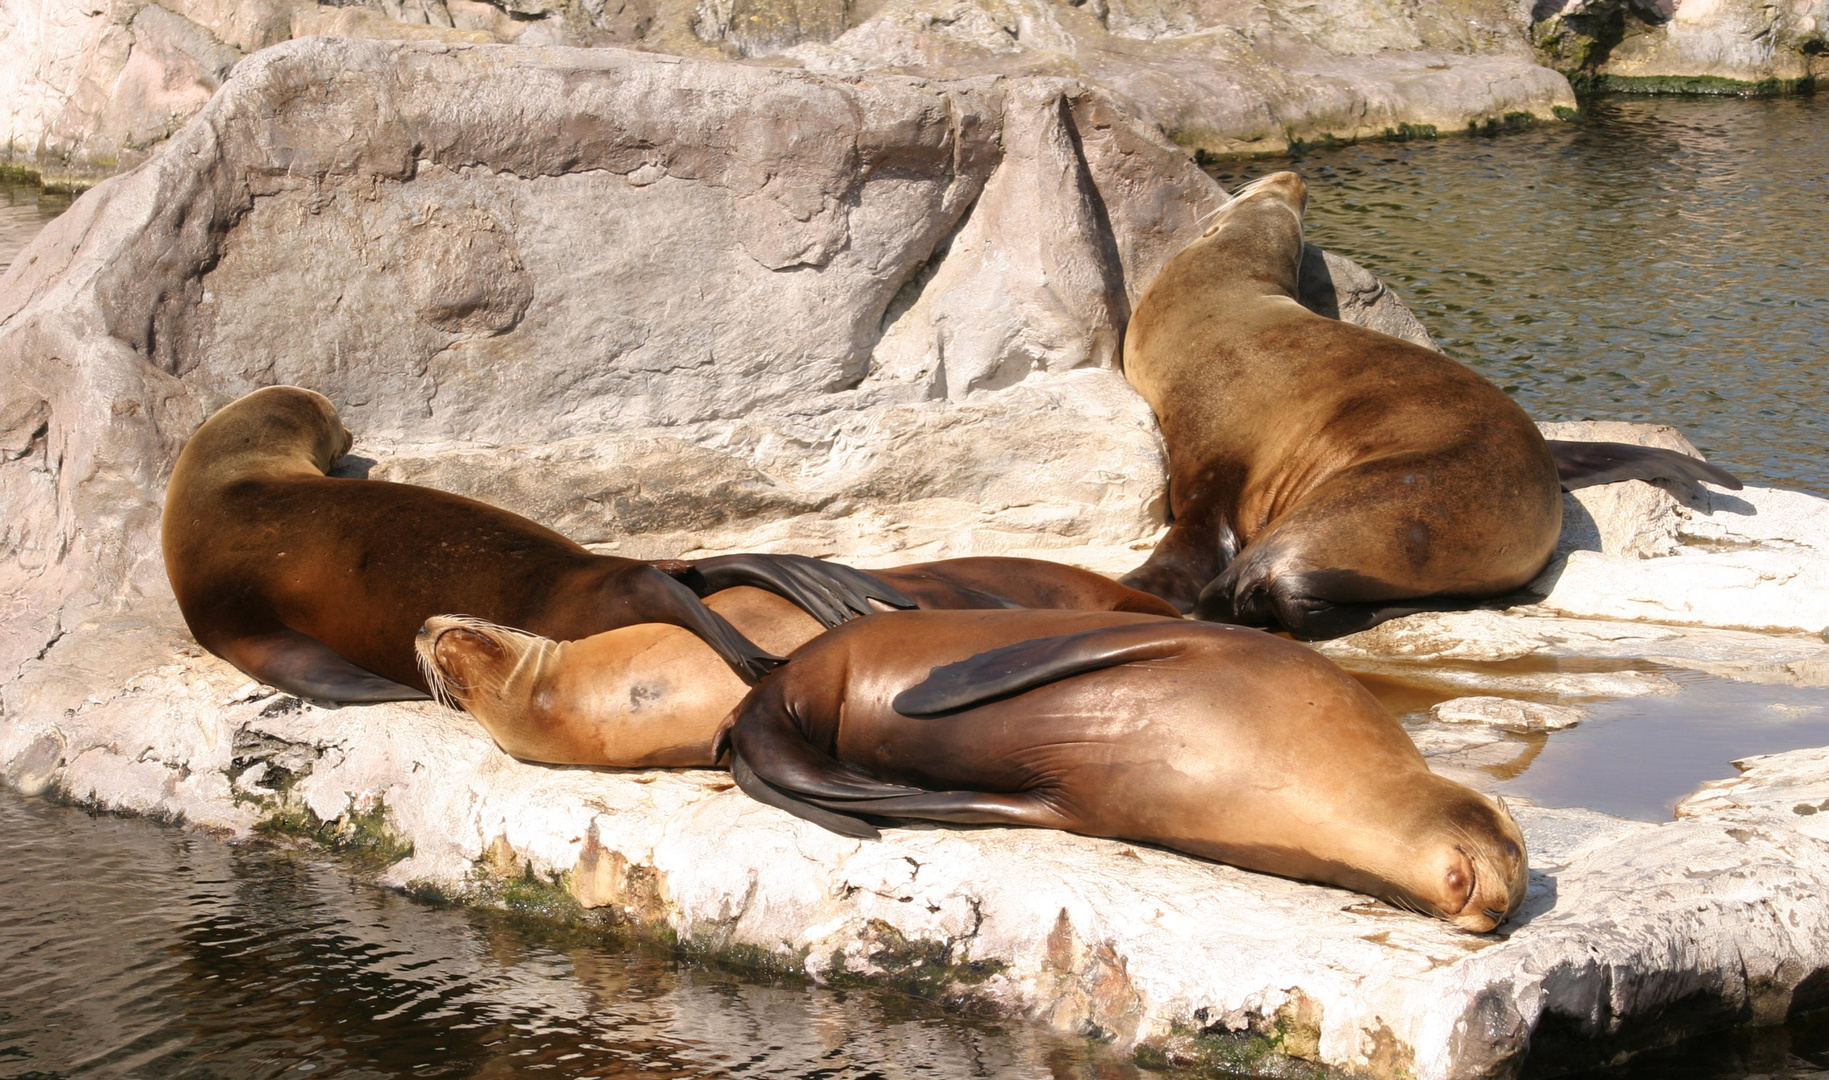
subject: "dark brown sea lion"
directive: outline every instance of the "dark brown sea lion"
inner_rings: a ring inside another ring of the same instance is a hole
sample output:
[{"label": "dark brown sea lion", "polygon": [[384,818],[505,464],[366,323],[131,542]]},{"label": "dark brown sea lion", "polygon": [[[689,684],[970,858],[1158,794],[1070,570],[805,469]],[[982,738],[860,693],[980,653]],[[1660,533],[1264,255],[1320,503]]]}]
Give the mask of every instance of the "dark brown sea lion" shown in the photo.
[{"label": "dark brown sea lion", "polygon": [[1297,302],[1306,186],[1286,171],[1246,185],[1196,241],[1171,260],[1139,300],[1125,335],[1124,374],[1152,405],[1169,445],[1171,528],[1147,562],[1121,580],[1203,618],[1282,627],[1301,638],[1326,638],[1361,630],[1402,613],[1454,607],[1518,589],[1538,575],[1554,550],[1562,522],[1559,487],[1630,478],[1704,480],[1737,489],[1733,476],[1683,454],[1619,444],[1547,443],[1523,411],[1504,393],[1463,365],[1410,342],[1311,312]]},{"label": "dark brown sea lion", "polygon": [[327,398],[297,387],[269,387],[221,408],[188,441],[173,470],[162,521],[164,561],[183,615],[200,644],[255,678],[293,694],[336,701],[396,700],[426,696],[415,662],[414,637],[427,617],[458,610],[559,640],[581,638],[633,623],[668,623],[693,632],[740,675],[754,680],[780,660],[744,638],[694,594],[747,583],[779,591],[830,624],[871,608],[869,598],[912,607],[912,601],[861,572],[792,556],[734,556],[700,561],[651,563],[595,554],[532,521],[471,499],[412,485],[326,476],[326,472],[353,442]]},{"label": "dark brown sea lion", "polygon": [[[742,699],[747,688],[698,637],[673,625],[637,624],[564,643],[465,616],[440,616],[427,620],[415,644],[424,681],[441,702],[470,713],[506,752],[527,761],[624,767],[714,765],[712,741],[719,724]],[[990,557],[949,560],[872,572],[928,608],[1007,609],[1017,607],[1142,611],[1175,617],[1167,603],[1082,569],[1030,559]],[[729,588],[706,598],[706,605],[770,653],[789,653],[825,630],[821,624],[781,597],[752,588]]]},{"label": "dark brown sea lion", "polygon": [[1528,879],[1523,837],[1503,805],[1431,771],[1397,722],[1353,678],[1308,648],[1259,631],[1124,613],[979,611],[903,612],[867,617],[818,636],[748,693],[725,734],[737,783],[751,796],[849,836],[876,837],[864,816],[1043,827],[1151,843],[1254,870],[1353,888],[1477,931],[1491,930],[1521,904]]}]

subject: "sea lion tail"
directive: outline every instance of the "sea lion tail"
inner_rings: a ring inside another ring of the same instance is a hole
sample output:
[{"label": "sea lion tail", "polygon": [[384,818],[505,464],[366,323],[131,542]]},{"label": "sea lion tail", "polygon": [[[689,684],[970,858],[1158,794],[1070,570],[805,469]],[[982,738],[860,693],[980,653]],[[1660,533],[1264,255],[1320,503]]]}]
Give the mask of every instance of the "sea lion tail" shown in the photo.
[{"label": "sea lion tail", "polygon": [[1171,658],[1186,650],[1188,634],[1200,632],[1179,621],[1164,620],[1105,627],[1036,639],[980,653],[966,660],[932,669],[927,679],[899,693],[891,705],[904,716],[919,718],[939,716],[1009,697],[1067,678],[1128,663]]},{"label": "sea lion tail", "polygon": [[1572,490],[1627,480],[1671,480],[1709,483],[1730,490],[1740,490],[1743,485],[1733,474],[1693,456],[1666,449],[1622,443],[1547,440],[1563,489]]}]

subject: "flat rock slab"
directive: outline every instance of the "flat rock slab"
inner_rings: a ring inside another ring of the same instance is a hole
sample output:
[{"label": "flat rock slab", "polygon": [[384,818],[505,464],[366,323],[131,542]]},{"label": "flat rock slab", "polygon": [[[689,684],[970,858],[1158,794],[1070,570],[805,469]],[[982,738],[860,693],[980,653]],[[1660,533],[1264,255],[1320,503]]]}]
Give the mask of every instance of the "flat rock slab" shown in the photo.
[{"label": "flat rock slab", "polygon": [[469,720],[426,703],[329,709],[274,694],[197,650],[174,622],[79,626],[5,689],[0,771],[12,785],[243,835],[265,820],[335,842],[409,855],[384,872],[392,884],[484,898],[506,878],[541,881],[702,956],[766,962],[828,981],[843,972],[1176,1055],[1224,1032],[1262,1038],[1279,1050],[1387,1077],[1452,1078],[1508,1074],[1523,1061],[1583,1063],[1711,1027],[1776,1020],[1822,1001],[1829,949],[1829,751],[1813,750],[1758,759],[1739,777],[1691,798],[1680,820],[1654,826],[1588,811],[1519,807],[1534,866],[1529,902],[1502,935],[1472,935],[1342,890],[1270,878],[1139,845],[1022,828],[890,828],[877,843],[842,838],[742,796],[719,771],[610,771],[528,765],[509,759]]}]

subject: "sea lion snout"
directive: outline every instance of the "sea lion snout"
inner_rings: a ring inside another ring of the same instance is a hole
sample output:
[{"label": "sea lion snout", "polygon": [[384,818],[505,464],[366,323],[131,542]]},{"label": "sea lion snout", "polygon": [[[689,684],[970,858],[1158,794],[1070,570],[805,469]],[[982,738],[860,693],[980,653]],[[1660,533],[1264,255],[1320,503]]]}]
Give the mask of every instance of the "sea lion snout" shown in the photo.
[{"label": "sea lion snout", "polygon": [[1483,933],[1494,930],[1522,906],[1528,883],[1528,863],[1522,834],[1502,800],[1491,803],[1476,795],[1478,807],[1452,807],[1437,831],[1434,860],[1424,864],[1433,870],[1435,880],[1427,882],[1420,898],[1443,918],[1466,930]]},{"label": "sea lion snout", "polygon": [[436,616],[427,620],[415,635],[414,648],[421,671],[436,698],[448,705],[470,709],[472,692],[481,686],[500,681],[505,669],[513,666],[510,649],[501,630],[481,621],[458,616]]}]

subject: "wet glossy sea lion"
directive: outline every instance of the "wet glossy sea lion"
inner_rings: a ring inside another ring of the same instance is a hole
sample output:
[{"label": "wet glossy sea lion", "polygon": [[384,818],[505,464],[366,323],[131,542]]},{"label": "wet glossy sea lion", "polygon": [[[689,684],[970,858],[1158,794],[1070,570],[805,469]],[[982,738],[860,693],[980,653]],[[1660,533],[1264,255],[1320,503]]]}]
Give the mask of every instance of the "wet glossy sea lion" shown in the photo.
[{"label": "wet glossy sea lion", "polygon": [[[747,688],[695,635],[674,626],[653,623],[630,626],[563,643],[462,615],[427,619],[415,645],[424,680],[441,702],[470,713],[506,752],[527,761],[624,767],[714,765],[712,738],[719,724],[741,700]],[[1167,603],[1085,570],[1037,560],[991,557],[956,559],[872,572],[926,608],[981,609],[1044,607],[1090,610],[1138,610],[1174,617]],[[783,598],[752,588],[731,588],[706,598],[705,604],[770,653],[789,653],[824,631],[820,623]]]},{"label": "wet glossy sea lion", "polygon": [[1521,904],[1528,879],[1523,837],[1503,805],[1431,771],[1397,722],[1352,677],[1308,648],[1250,629],[1122,613],[981,611],[891,613],[855,621],[815,638],[748,693],[726,732],[734,778],[749,795],[846,835],[875,837],[867,817],[1036,826],[1151,843],[1254,870],[1353,888],[1477,931],[1492,930]]},{"label": "wet glossy sea lion", "polygon": [[1171,528],[1147,562],[1121,580],[1204,618],[1281,627],[1304,639],[1339,636],[1412,611],[1458,607],[1520,588],[1544,569],[1562,525],[1559,488],[1629,478],[1703,480],[1737,489],[1733,476],[1681,453],[1617,444],[1547,442],[1510,397],[1466,367],[1436,352],[1376,331],[1313,313],[1297,302],[1306,187],[1294,173],[1283,172],[1246,185],[1196,241],[1172,259],[1139,300],[1125,335],[1124,374],[1152,405],[1169,446]]},{"label": "wet glossy sea lion", "polygon": [[598,555],[534,522],[477,501],[423,487],[325,475],[353,441],[328,399],[297,387],[271,387],[254,392],[216,412],[187,443],[173,469],[162,524],[165,565],[184,618],[201,645],[257,679],[293,694],[348,703],[425,697],[415,660],[414,637],[427,617],[456,610],[563,641],[634,623],[668,623],[695,633],[738,673],[753,680],[778,662],[705,606],[696,593],[752,583],[783,593],[830,624],[871,608],[869,598],[912,607],[912,601],[859,571],[795,557],[735,556],[700,561],[651,563]]}]

